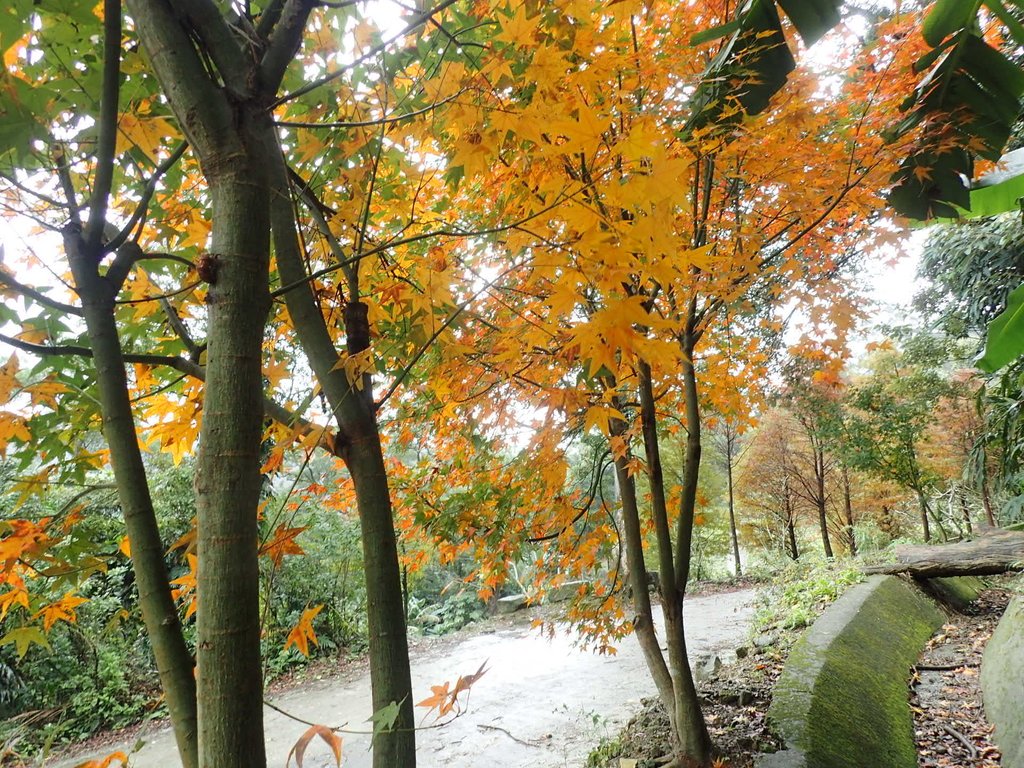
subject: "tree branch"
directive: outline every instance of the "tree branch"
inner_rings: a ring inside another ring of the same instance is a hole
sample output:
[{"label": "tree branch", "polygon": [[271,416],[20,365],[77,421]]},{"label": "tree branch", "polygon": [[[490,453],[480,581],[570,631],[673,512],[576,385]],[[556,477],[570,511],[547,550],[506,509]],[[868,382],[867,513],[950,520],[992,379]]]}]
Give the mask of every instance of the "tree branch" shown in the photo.
[{"label": "tree branch", "polygon": [[282,104],[300,97],[334,80],[355,67],[380,53],[397,40],[426,23],[434,15],[455,4],[456,0],[444,0],[435,7],[415,16],[404,28],[357,58],[334,71],[290,93],[283,95],[270,104],[269,110]]},{"label": "tree branch", "polygon": [[269,94],[273,94],[277,91],[288,65],[293,61],[301,45],[304,30],[310,14],[317,3],[312,0],[287,0],[281,12],[280,18],[269,38],[267,49],[259,65],[260,81]]},{"label": "tree branch", "polygon": [[167,298],[161,297],[159,301],[167,318],[169,325],[178,337],[185,345],[189,353],[189,359],[193,362],[198,363],[201,354],[206,345],[199,345],[194,340],[178,314]]},{"label": "tree branch", "polygon": [[66,199],[70,222],[80,227],[81,225],[80,211],[74,186],[70,173],[70,169],[65,150],[62,146],[57,149],[55,159],[57,176]]},{"label": "tree branch", "polygon": [[175,107],[176,114],[187,116],[181,126],[189,140],[203,154],[222,145],[225,137],[235,134],[232,111],[224,95],[210,78],[183,24],[183,20],[169,0],[125,0],[130,13],[135,20],[139,36],[151,59],[166,96]]},{"label": "tree branch", "polygon": [[292,128],[317,129],[321,128],[336,129],[343,129],[369,127],[375,127],[383,125],[397,123],[420,116],[434,110],[451,102],[465,93],[465,91],[461,91],[440,101],[417,110],[399,115],[387,116],[375,119],[360,121],[349,121],[314,123],[282,120],[275,121],[275,125]]},{"label": "tree branch", "polygon": [[51,299],[39,291],[21,283],[5,271],[0,268],[0,283],[23,296],[52,309],[81,317],[83,313],[81,308]]},{"label": "tree branch", "polygon": [[114,296],[119,293],[134,264],[143,256],[143,252],[135,240],[123,243],[118,250],[114,259],[107,271],[106,276]]},{"label": "tree branch", "polygon": [[118,249],[129,237],[134,229],[138,226],[141,234],[141,223],[145,221],[149,204],[160,180],[184,154],[189,145],[187,141],[184,141],[175,148],[165,160],[159,164],[146,183],[143,193],[137,206],[128,222],[121,230],[105,247],[110,251]]},{"label": "tree branch", "polygon": [[246,98],[251,95],[254,84],[250,77],[251,67],[237,38],[221,12],[212,0],[177,0],[177,4],[186,15],[196,33],[204,45],[205,50],[210,56],[228,91],[237,97]]},{"label": "tree branch", "polygon": [[[263,403],[266,414],[282,425],[295,429],[304,436],[315,433],[320,436],[318,444],[333,455],[337,455],[338,442],[334,433],[327,428],[316,424],[290,411],[268,396],[264,396]],[[205,382],[205,368],[197,363],[179,356],[128,353],[123,355],[124,362],[155,366],[166,366],[199,380]],[[0,333],[0,341],[18,349],[43,357],[62,356],[73,356],[93,359],[93,352],[90,348],[74,345],[47,345],[28,342]]]},{"label": "tree branch", "polygon": [[89,216],[84,235],[86,247],[90,254],[101,255],[100,248],[105,224],[108,202],[113,180],[118,124],[118,104],[120,87],[121,27],[121,0],[104,0],[104,23],[103,78],[98,122],[97,163],[93,192],[89,204]]}]

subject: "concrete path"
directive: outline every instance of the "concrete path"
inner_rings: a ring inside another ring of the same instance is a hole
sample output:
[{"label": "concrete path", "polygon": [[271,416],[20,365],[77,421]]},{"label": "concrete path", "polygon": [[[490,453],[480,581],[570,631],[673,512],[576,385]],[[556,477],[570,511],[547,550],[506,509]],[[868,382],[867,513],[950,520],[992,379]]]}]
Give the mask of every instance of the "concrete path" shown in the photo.
[{"label": "concrete path", "polygon": [[[577,650],[563,632],[550,641],[524,625],[476,634],[454,643],[413,652],[413,682],[417,702],[430,695],[430,687],[472,673],[486,660],[489,670],[472,688],[467,711],[448,725],[418,733],[418,768],[581,768],[590,750],[605,736],[613,736],[637,709],[640,699],[655,694],[635,637],[624,638],[615,656],[601,656]],[[303,720],[364,731],[371,710],[369,673],[363,673],[299,686],[271,699],[273,704]],[[728,663],[734,658],[730,651],[744,639],[753,614],[751,589],[687,599],[685,614],[691,661],[701,654],[716,652]],[[265,712],[268,764],[272,768],[284,767],[290,748],[308,727],[266,707]],[[142,733],[145,745],[132,759],[132,768],[173,768],[179,765],[173,739],[165,724]],[[370,768],[369,736],[344,734],[344,767]],[[309,744],[303,768],[326,768],[335,764],[327,746],[318,740]],[[81,755],[54,763],[56,768],[69,768],[92,756]]]}]

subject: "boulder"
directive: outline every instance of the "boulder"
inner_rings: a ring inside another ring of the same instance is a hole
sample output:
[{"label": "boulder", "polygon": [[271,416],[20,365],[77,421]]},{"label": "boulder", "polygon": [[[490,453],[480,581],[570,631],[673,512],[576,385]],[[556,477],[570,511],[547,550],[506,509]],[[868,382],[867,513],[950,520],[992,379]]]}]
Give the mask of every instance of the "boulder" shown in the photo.
[{"label": "boulder", "polygon": [[995,740],[1001,751],[1003,768],[1024,768],[1024,655],[1024,596],[1017,595],[1011,601],[986,647],[983,658],[981,678],[985,711],[990,721],[995,727]]}]

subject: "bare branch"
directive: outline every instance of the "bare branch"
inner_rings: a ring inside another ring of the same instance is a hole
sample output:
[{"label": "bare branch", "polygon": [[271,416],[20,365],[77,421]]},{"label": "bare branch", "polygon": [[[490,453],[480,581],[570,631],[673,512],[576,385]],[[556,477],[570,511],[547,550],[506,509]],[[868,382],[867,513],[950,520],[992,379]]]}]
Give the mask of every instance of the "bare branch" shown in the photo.
[{"label": "bare branch", "polygon": [[77,316],[84,316],[81,308],[52,299],[39,291],[21,283],[4,270],[0,270],[0,283],[21,295],[47,307],[56,310]]}]

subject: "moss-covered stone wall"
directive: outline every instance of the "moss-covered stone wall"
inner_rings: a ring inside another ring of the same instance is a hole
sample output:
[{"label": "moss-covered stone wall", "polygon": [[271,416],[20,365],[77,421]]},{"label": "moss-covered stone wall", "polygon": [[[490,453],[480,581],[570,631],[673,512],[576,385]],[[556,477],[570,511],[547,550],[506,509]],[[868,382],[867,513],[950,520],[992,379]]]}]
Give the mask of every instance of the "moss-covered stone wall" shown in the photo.
[{"label": "moss-covered stone wall", "polygon": [[985,710],[989,720],[995,727],[995,740],[1001,751],[1003,768],[1024,768],[1024,597],[1017,595],[1010,603],[985,649],[981,674]]},{"label": "moss-covered stone wall", "polygon": [[787,743],[787,750],[768,757],[758,765],[774,768],[785,766],[816,768],[916,768],[917,762],[907,690],[910,669],[928,638],[943,623],[943,615],[934,603],[913,586],[894,576],[875,576],[848,591],[820,617],[793,648],[776,688],[769,716]]}]

